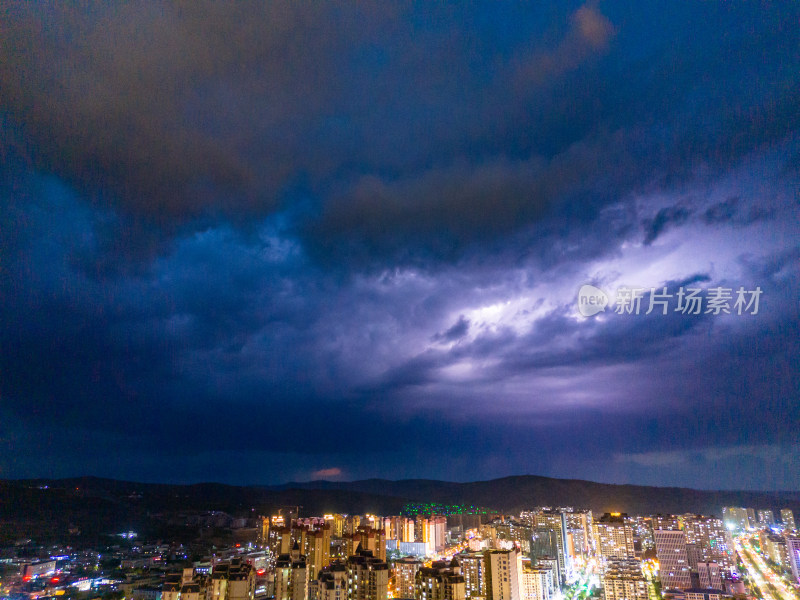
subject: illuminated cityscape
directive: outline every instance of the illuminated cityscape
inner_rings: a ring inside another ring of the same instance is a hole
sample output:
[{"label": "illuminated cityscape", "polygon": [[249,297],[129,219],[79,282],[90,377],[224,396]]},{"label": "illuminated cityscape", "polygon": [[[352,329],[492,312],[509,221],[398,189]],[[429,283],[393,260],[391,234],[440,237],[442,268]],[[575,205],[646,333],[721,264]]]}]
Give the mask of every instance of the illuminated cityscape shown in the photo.
[{"label": "illuminated cityscape", "polygon": [[[607,513],[596,518],[591,510],[543,507],[523,511],[518,515],[483,513],[473,528],[463,528],[459,512],[449,516],[417,515],[415,532],[404,541],[420,545],[416,556],[406,555],[386,532],[397,531],[406,536],[411,529],[403,516],[331,514],[312,516],[281,514],[235,519],[220,513],[212,515],[227,533],[228,543],[203,543],[200,537],[186,544],[150,542],[130,531],[113,544],[79,551],[66,545],[39,546],[29,539],[5,552],[2,594],[9,598],[126,598],[141,600],[381,600],[396,598],[415,600],[556,600],[597,597],[606,600],[686,599],[691,596],[729,598],[800,598],[800,534],[791,526],[790,509],[780,509],[785,521],[745,528],[723,527],[721,519],[700,515],[643,515],[652,526],[644,535],[654,538],[654,548],[647,548],[632,526],[637,518],[623,513]],[[440,543],[427,543],[426,523],[441,522],[445,538]],[[583,522],[585,529],[568,529],[560,546],[553,538],[563,535],[558,523]],[[335,531],[330,524],[340,519],[347,525]],[[588,543],[578,542],[586,533]]]}]

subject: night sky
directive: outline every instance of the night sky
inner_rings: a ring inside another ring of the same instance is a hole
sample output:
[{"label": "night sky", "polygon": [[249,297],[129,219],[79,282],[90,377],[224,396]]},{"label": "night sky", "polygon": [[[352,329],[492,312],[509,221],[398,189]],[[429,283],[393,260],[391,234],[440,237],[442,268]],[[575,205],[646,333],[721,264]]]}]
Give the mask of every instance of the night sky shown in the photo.
[{"label": "night sky", "polygon": [[[611,482],[720,488],[800,489],[800,3],[658,2],[494,4],[187,3],[0,4],[0,478],[94,475],[141,481],[271,483],[296,480],[423,477],[467,481],[525,473]],[[620,287],[762,289],[758,314],[617,314],[612,308],[588,319],[577,314],[577,291],[586,282],[611,292]]]}]

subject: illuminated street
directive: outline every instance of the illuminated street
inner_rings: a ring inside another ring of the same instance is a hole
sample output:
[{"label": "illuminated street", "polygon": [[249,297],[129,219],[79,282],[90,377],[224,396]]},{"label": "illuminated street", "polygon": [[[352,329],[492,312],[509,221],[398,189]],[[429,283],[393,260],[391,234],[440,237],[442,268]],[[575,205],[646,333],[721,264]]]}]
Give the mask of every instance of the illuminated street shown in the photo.
[{"label": "illuminated street", "polygon": [[564,591],[564,600],[583,600],[591,596],[594,589],[600,585],[597,577],[594,573],[594,562],[591,562],[587,567],[577,571],[577,579]]},{"label": "illuminated street", "polygon": [[764,598],[779,600],[799,598],[798,594],[788,586],[780,575],[774,572],[755,549],[749,536],[742,536],[734,540],[737,552],[745,566],[748,576],[758,587]]}]

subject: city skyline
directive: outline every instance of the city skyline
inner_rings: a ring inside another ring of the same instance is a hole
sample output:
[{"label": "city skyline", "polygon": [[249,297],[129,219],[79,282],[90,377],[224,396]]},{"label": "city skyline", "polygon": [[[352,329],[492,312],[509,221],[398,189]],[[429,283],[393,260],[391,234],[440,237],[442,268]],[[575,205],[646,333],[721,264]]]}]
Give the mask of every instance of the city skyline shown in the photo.
[{"label": "city skyline", "polygon": [[[293,481],[421,478],[467,482],[524,474],[603,482],[729,490],[800,490],[800,28],[800,4],[577,2],[497,5],[268,3],[261,5],[194,3],[188,6],[135,2],[81,6],[8,3],[0,24],[0,479],[94,476],[136,481],[276,484]],[[586,317],[578,298],[585,290],[609,305]],[[687,290],[700,290],[698,311],[684,309]],[[621,300],[633,289],[641,300],[636,310]]]}]

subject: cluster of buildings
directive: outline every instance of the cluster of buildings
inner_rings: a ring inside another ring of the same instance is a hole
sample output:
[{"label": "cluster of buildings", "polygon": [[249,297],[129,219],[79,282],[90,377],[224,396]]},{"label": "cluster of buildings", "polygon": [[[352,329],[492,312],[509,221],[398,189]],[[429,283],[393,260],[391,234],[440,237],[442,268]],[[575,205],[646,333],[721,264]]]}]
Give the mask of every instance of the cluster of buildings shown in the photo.
[{"label": "cluster of buildings", "polygon": [[[139,600],[160,600],[163,586],[174,565],[181,564],[190,558],[188,549],[179,544],[156,543],[142,544],[132,542],[136,534],[126,533],[115,537],[126,539],[129,543],[113,543],[96,548],[74,548],[68,545],[38,545],[29,540],[20,540],[9,546],[0,548],[0,598],[14,600],[74,598],[99,598],[111,592]],[[210,572],[210,562],[205,570]]]},{"label": "cluster of buildings", "polygon": [[[690,514],[682,515],[660,515],[632,518],[623,513],[605,513],[593,525],[597,555],[601,572],[605,600],[646,600],[651,594],[645,568],[650,565],[653,584],[661,595],[687,599],[701,590],[707,595],[733,596],[743,591],[736,572],[733,543],[721,520],[714,517]],[[651,560],[654,553],[657,560]]]},{"label": "cluster of buildings", "polygon": [[[542,507],[512,517],[505,515],[392,516],[388,517],[329,515],[314,519],[265,519],[262,536],[271,554],[277,557],[270,597],[280,600],[381,600],[386,597],[426,600],[553,600],[587,568],[594,568],[602,584],[605,600],[652,600],[656,594],[688,600],[701,593],[706,597],[730,597],[744,593],[744,586],[738,576],[731,534],[720,518],[693,514],[634,517],[619,513],[607,513],[596,518],[590,510]],[[364,565],[362,572],[355,572],[356,565]]]},{"label": "cluster of buildings", "polygon": [[[492,600],[562,600],[564,591],[593,578],[601,587],[604,600],[717,600],[746,596],[747,591],[739,575],[732,533],[750,532],[758,538],[762,555],[772,564],[800,578],[800,544],[791,510],[781,510],[781,524],[776,523],[771,511],[726,506],[722,519],[698,514],[633,516],[622,513],[606,513],[595,517],[591,511],[564,507],[541,507],[512,516],[493,513],[437,515],[393,516],[328,514],[323,516],[300,518],[295,510],[259,519],[249,528],[255,533],[250,543],[215,549],[211,555],[200,557],[166,546],[139,546],[136,553],[116,554],[117,578],[106,577],[101,581],[122,592],[126,600]],[[53,600],[75,582],[67,579],[57,560],[42,560],[20,565],[20,585],[43,582],[34,595],[28,587],[28,600]]]},{"label": "cluster of buildings", "polygon": [[[726,526],[729,530],[737,532],[752,531],[762,528],[770,528],[778,525],[775,518],[773,511],[769,509],[763,509],[757,510],[753,508],[739,507],[728,506],[723,508],[723,520]],[[797,531],[794,515],[791,509],[785,508],[780,511],[782,529],[788,531]]]}]

